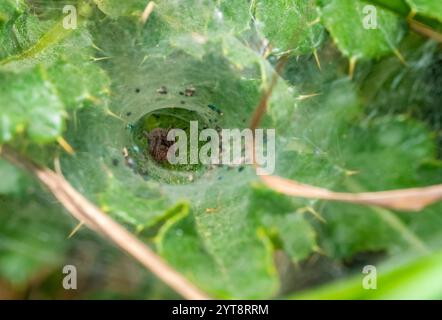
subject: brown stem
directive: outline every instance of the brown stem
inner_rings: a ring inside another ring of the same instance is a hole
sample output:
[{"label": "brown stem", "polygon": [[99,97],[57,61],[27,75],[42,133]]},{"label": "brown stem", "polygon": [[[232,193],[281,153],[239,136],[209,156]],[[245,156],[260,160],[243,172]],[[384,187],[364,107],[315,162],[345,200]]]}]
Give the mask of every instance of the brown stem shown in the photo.
[{"label": "brown stem", "polygon": [[251,130],[255,131],[259,125],[263,117],[267,110],[268,101],[278,80],[280,73],[288,60],[288,55],[284,55],[279,60],[272,75],[271,81],[269,87],[265,89],[256,108],[249,126]]},{"label": "brown stem", "polygon": [[0,151],[0,155],[12,163],[23,168],[35,176],[44,186],[48,188],[57,200],[78,220],[84,222],[87,226],[113,241],[115,244],[128,253],[174,290],[186,299],[197,300],[206,300],[211,298],[196,287],[170,266],[147,246],[124,228],[90,202],[76,190],[60,175],[47,168],[41,167],[27,159],[8,146],[4,146]]},{"label": "brown stem", "polygon": [[442,185],[437,185],[426,187],[374,192],[352,193],[333,192],[327,189],[320,188],[304,184],[291,180],[276,176],[261,176],[261,178],[267,186],[279,192],[287,195],[313,199],[319,199],[332,201],[336,201],[375,206],[397,210],[410,211],[419,211],[423,209],[427,206],[442,200]]},{"label": "brown stem", "polygon": [[442,43],[442,34],[432,29],[424,24],[412,19],[408,19],[408,22],[411,30],[415,32],[425,36],[438,42]]}]

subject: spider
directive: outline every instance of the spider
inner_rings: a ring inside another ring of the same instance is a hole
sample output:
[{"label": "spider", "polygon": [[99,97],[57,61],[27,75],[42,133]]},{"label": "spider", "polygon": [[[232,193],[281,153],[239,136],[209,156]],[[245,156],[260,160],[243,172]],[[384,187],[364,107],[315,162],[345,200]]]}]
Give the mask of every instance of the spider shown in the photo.
[{"label": "spider", "polygon": [[163,162],[167,161],[167,153],[169,149],[174,143],[173,141],[168,141],[167,136],[169,129],[160,128],[156,128],[152,130],[147,134],[145,131],[148,141],[148,146],[150,155],[158,162]]}]

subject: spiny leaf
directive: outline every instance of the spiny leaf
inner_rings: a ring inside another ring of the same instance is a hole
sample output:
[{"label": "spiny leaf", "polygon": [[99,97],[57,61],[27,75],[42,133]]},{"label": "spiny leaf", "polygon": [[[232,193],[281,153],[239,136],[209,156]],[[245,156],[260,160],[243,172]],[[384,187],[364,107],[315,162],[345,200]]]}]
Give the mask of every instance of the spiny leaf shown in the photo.
[{"label": "spiny leaf", "polygon": [[374,19],[372,22],[377,25],[372,28],[365,28],[364,24],[367,20],[372,18],[369,12],[364,13],[364,8],[370,4],[359,0],[332,0],[322,8],[322,19],[326,27],[333,37],[336,44],[345,56],[359,58],[378,58],[394,51],[401,40],[405,32],[405,25],[401,18],[390,12],[380,7],[375,6]]},{"label": "spiny leaf", "polygon": [[257,224],[257,228],[263,228],[266,234],[274,243],[275,247],[283,250],[296,262],[301,261],[310,255],[316,246],[315,232],[310,224],[300,209],[300,203],[294,202],[288,198],[262,187],[255,187],[253,191],[253,195],[250,201],[249,210],[250,218]]},{"label": "spiny leaf", "polygon": [[17,168],[12,165],[4,160],[0,159],[0,175],[2,178],[0,182],[0,194],[7,195],[16,195],[23,194],[26,189],[30,184],[30,182],[26,175]]},{"label": "spiny leaf", "polygon": [[16,285],[23,285],[33,277],[37,276],[39,272],[47,272],[48,268],[56,266],[62,261],[66,248],[66,242],[62,241],[66,238],[66,227],[57,219],[58,215],[58,208],[54,208],[36,197],[32,198],[32,201],[15,200],[11,198],[0,197],[0,204],[0,276],[7,279]]},{"label": "spiny leaf", "polygon": [[[106,94],[108,82],[107,77],[97,65],[87,61],[91,52],[91,42],[87,32],[84,27],[74,32],[63,28],[61,21],[55,23],[41,22],[34,16],[26,14],[20,14],[15,20],[11,20],[3,29],[0,38],[5,48],[5,55],[0,62],[0,72],[1,92],[0,103],[3,109],[0,124],[0,142],[4,143],[13,139],[16,134],[26,132],[33,142],[42,143],[51,142],[62,135],[64,120],[67,116],[66,109],[73,109],[81,107],[87,101],[96,102]],[[85,52],[78,53],[83,48]]]},{"label": "spiny leaf", "polygon": [[442,279],[439,271],[442,265],[442,255],[439,251],[434,254],[413,259],[409,258],[403,259],[397,258],[394,260],[395,264],[383,265],[376,274],[377,278],[376,282],[377,286],[376,290],[368,290],[363,287],[362,282],[366,274],[355,275],[347,279],[332,283],[328,285],[292,296],[293,299],[367,299],[393,299],[442,299],[442,293],[440,285]]},{"label": "spiny leaf", "polygon": [[21,0],[5,0],[0,3],[0,26],[5,22],[9,20],[14,14],[20,11],[24,8],[23,1]]},{"label": "spiny leaf", "polygon": [[[18,137],[22,148],[36,159],[45,154],[52,164],[55,151],[40,147],[35,151],[34,143],[49,142],[63,134],[77,153],[61,157],[61,171],[76,189],[147,242],[154,242],[160,254],[187,277],[217,298],[267,298],[277,296],[281,283],[273,253],[282,250],[301,267],[313,252],[320,251],[340,263],[358,253],[375,250],[386,254],[429,251],[440,247],[440,206],[436,204],[416,214],[399,213],[385,209],[321,201],[319,199],[355,201],[355,193],[420,187],[441,183],[437,115],[437,76],[430,72],[421,78],[422,70],[437,63],[437,46],[416,41],[401,47],[409,61],[407,68],[392,59],[363,61],[353,81],[346,78],[347,63],[330,40],[322,44],[323,29],[313,1],[289,1],[274,3],[267,1],[158,1],[145,24],[139,20],[148,1],[97,0],[98,7],[108,18],[96,9],[89,13],[76,31],[63,30],[61,22],[42,8],[40,16],[7,7],[0,23],[2,55],[0,70],[2,118],[2,142]],[[259,101],[265,101],[260,126],[276,130],[276,174],[293,189],[311,192],[309,199],[302,199],[300,193],[279,194],[262,185],[252,167],[202,166],[185,167],[163,166],[150,157],[144,129],[181,125],[193,119],[211,128],[246,128]],[[322,20],[340,49],[346,56],[363,60],[377,59],[396,50],[404,31],[403,19],[377,7],[378,29],[365,30],[363,9],[368,1],[318,1],[322,8]],[[391,202],[391,194],[364,194],[364,204],[375,204],[404,209],[404,200],[419,208],[437,199],[422,203],[413,190],[400,194],[400,202]],[[266,61],[263,55],[267,39],[279,51],[290,50],[301,57],[285,56],[291,68],[283,73],[272,54]],[[12,170],[11,183],[0,192],[17,194],[19,179]],[[431,109],[417,97],[416,90],[430,97]],[[323,72],[318,71],[312,50],[317,50]],[[388,71],[379,79],[379,69]],[[63,133],[65,117],[68,125]],[[418,112],[432,116],[417,116]]]},{"label": "spiny leaf", "polygon": [[437,0],[406,0],[406,2],[410,5],[414,12],[425,16],[437,19],[441,22],[442,22],[442,2],[441,2]]},{"label": "spiny leaf", "polygon": [[323,26],[317,21],[320,17],[314,0],[294,0],[278,2],[267,0],[255,1],[255,14],[257,21],[258,28],[261,29],[265,37],[269,39],[271,46],[278,52],[290,51],[296,54],[303,54],[310,53],[320,45],[324,37]]},{"label": "spiny leaf", "polygon": [[103,11],[106,14],[113,18],[116,18],[122,16],[127,16],[136,15],[141,16],[142,11],[147,4],[147,1],[141,0],[122,1],[116,0],[94,0],[99,9]]},{"label": "spiny leaf", "polygon": [[8,73],[0,73],[0,103],[3,109],[1,117],[1,131],[0,142],[10,141],[16,133],[22,132],[26,129],[29,136],[34,142],[42,143],[50,141],[61,135],[63,124],[64,110],[63,105],[57,94],[53,85],[45,79],[44,71],[39,68],[37,68],[29,72],[19,75]]}]

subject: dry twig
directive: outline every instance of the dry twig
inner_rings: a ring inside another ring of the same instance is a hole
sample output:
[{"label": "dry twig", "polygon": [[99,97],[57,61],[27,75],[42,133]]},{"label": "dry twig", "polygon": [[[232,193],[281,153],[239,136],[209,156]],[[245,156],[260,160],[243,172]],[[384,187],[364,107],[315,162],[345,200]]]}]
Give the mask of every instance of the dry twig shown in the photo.
[{"label": "dry twig", "polygon": [[419,211],[429,205],[438,201],[442,200],[442,185],[436,185],[427,187],[375,192],[353,193],[347,193],[335,192],[325,189],[303,184],[287,179],[275,176],[260,176],[267,186],[277,191],[291,196],[295,196],[307,198],[346,202],[358,204],[371,205],[395,210],[414,211]]},{"label": "dry twig", "polygon": [[0,151],[0,155],[12,163],[25,169],[36,177],[43,185],[49,189],[54,196],[75,218],[89,227],[105,236],[111,240],[122,249],[128,253],[178,293],[187,299],[198,300],[209,299],[209,296],[202,292],[175,270],[168,265],[163,259],[154,253],[151,249],[107,215],[100,210],[76,190],[60,175],[47,168],[41,167],[22,156],[8,146],[4,146]]},{"label": "dry twig", "polygon": [[408,23],[410,27],[410,29],[414,31],[415,32],[427,37],[436,41],[442,43],[442,34],[423,24],[417,21],[412,19],[408,19]]}]

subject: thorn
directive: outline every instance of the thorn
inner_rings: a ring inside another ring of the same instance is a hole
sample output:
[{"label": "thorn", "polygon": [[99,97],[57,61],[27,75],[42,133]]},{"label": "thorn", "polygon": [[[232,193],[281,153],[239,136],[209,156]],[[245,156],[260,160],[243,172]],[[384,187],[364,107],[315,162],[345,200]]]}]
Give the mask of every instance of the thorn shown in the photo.
[{"label": "thorn", "polygon": [[73,155],[75,154],[75,152],[73,148],[70,145],[64,138],[60,136],[56,139],[58,143],[68,154]]},{"label": "thorn", "polygon": [[140,64],[140,66],[144,64],[144,62],[150,57],[147,55],[146,54],[143,58],[143,59]]},{"label": "thorn", "polygon": [[319,57],[318,53],[316,49],[314,49],[313,54],[315,58],[316,63],[320,71],[322,71],[321,63]]},{"label": "thorn", "polygon": [[299,101],[305,100],[307,99],[321,95],[323,93],[312,93],[314,94],[303,95],[299,95],[296,99]]},{"label": "thorn", "polygon": [[139,235],[140,233],[144,231],[145,227],[144,225],[138,225],[137,224],[135,233]]},{"label": "thorn", "polygon": [[105,60],[111,59],[111,57],[97,57],[99,58],[95,57],[91,57],[91,61],[92,59],[94,63],[95,62]]},{"label": "thorn", "polygon": [[80,229],[84,224],[83,220],[82,222],[81,220],[78,225],[72,230],[68,237],[68,239],[72,238]]},{"label": "thorn", "polygon": [[442,34],[428,26],[415,20],[409,18],[408,22],[411,30],[412,30],[417,33],[434,40],[438,42],[442,43]]},{"label": "thorn", "polygon": [[326,252],[321,248],[319,246],[315,246],[311,249],[313,249],[313,251],[323,256],[327,256]]},{"label": "thorn", "polygon": [[311,214],[317,219],[321,222],[323,223],[327,223],[327,222],[313,207],[309,206],[306,207],[301,209],[301,212],[306,212]]},{"label": "thorn", "polygon": [[263,47],[262,54],[263,58],[266,59],[268,58],[272,51],[272,47],[270,43],[270,42],[267,41],[267,43],[265,43]]},{"label": "thorn", "polygon": [[106,114],[120,120],[124,122],[126,122],[125,120],[111,111],[110,109],[106,109]]},{"label": "thorn", "polygon": [[195,32],[192,32],[191,36],[195,43],[200,44],[205,44],[208,40],[208,38],[202,35]]},{"label": "thorn", "polygon": [[125,146],[122,150],[122,154],[125,159],[128,158],[129,155],[128,150]]},{"label": "thorn", "polygon": [[270,56],[272,50],[270,46],[264,51],[263,56],[263,58],[266,59]]},{"label": "thorn", "polygon": [[106,95],[109,96],[111,95],[111,90],[109,88],[105,87],[106,88],[103,88],[101,92]]},{"label": "thorn", "polygon": [[91,46],[98,51],[103,52],[104,52],[104,50],[100,48],[94,43],[93,42]]},{"label": "thorn", "polygon": [[352,80],[354,76],[354,74],[356,67],[357,59],[356,57],[352,57],[349,62],[349,76],[350,80]]},{"label": "thorn", "polygon": [[61,168],[60,160],[58,156],[54,158],[54,167],[55,171],[59,176],[63,176]]},{"label": "thorn", "polygon": [[[275,54],[278,58],[285,57],[283,56],[288,57],[290,55],[294,52],[294,49],[290,49],[282,52],[277,52],[279,53]],[[297,62],[298,61],[300,57],[298,54],[296,57]]]},{"label": "thorn", "polygon": [[98,105],[101,101],[100,99],[92,95],[88,94],[87,95],[85,98],[87,100],[91,101],[93,104]]},{"label": "thorn", "polygon": [[417,13],[415,9],[411,9],[411,10],[406,19],[409,20],[413,20]]},{"label": "thorn", "polygon": [[345,170],[345,175],[348,176],[353,176],[359,174],[359,171],[349,170]]},{"label": "thorn", "polygon": [[314,20],[308,23],[307,25],[310,27],[319,23],[320,23],[321,20],[319,16],[318,18],[317,18]]},{"label": "thorn", "polygon": [[155,3],[153,1],[149,1],[149,2],[145,8],[143,12],[141,18],[141,22],[143,26],[147,21],[149,18],[149,17],[153,11],[155,6]]},{"label": "thorn", "polygon": [[398,58],[401,62],[403,64],[406,66],[408,66],[408,64],[405,59],[403,55],[402,55],[398,49],[394,49],[394,51],[393,51]]}]

